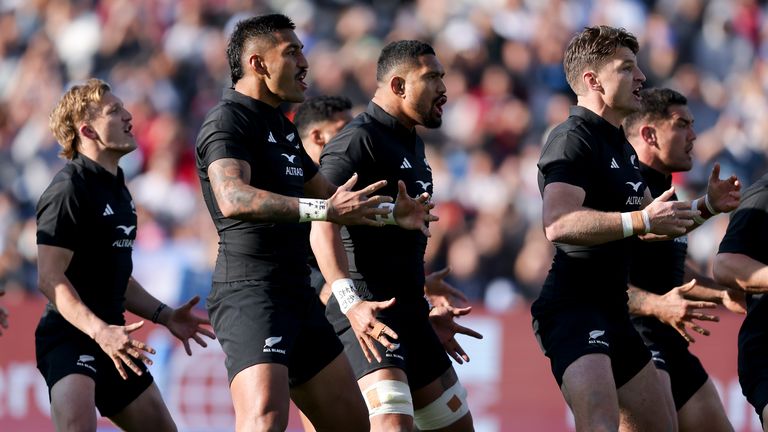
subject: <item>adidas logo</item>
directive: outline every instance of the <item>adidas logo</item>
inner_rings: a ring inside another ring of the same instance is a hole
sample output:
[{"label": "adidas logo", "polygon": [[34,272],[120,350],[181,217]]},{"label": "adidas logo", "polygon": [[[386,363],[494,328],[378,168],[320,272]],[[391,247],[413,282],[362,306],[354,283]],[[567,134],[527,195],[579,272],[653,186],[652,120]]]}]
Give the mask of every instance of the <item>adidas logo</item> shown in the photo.
[{"label": "adidas logo", "polygon": [[295,133],[291,133],[287,135],[286,134],[286,138],[290,141],[294,141],[293,140],[295,137]]},{"label": "adidas logo", "polygon": [[271,131],[270,130],[269,135],[267,141],[273,143],[277,143],[276,139],[274,137]]},{"label": "adidas logo", "polygon": [[109,204],[107,204],[103,213],[103,216],[114,215],[114,212]]},{"label": "adidas logo", "polygon": [[615,160],[616,159],[612,158],[610,166],[610,168],[614,169],[618,169],[619,167],[619,166]]},{"label": "adidas logo", "polygon": [[411,163],[405,157],[400,167],[402,169],[408,169],[412,168],[412,167]]}]

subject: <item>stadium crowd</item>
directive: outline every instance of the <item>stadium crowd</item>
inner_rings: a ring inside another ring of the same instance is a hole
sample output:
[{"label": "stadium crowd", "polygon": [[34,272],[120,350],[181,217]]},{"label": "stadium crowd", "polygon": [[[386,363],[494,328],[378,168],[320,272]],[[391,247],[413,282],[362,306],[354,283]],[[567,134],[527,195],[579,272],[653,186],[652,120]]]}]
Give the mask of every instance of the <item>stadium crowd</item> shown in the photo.
[{"label": "stadium crowd", "polygon": [[[537,297],[554,253],[542,230],[536,163],[548,129],[563,121],[575,100],[562,71],[562,54],[571,36],[587,25],[604,24],[625,28],[639,37],[639,63],[647,78],[646,87],[667,86],[684,94],[695,120],[694,169],[674,177],[681,200],[702,195],[713,163],[720,162],[724,175],[736,174],[746,187],[765,172],[768,135],[768,2],[760,0],[417,0],[413,1],[277,0],[4,0],[0,5],[0,281],[10,297],[22,293],[36,295],[35,204],[54,173],[64,165],[48,126],[49,111],[69,84],[94,76],[109,82],[131,112],[139,149],[121,160],[128,184],[139,209],[139,228],[134,259],[147,289],[162,299],[176,297],[175,289],[207,295],[218,238],[204,207],[194,165],[194,140],[204,116],[230,84],[224,47],[235,23],[248,16],[277,11],[293,17],[309,62],[308,95],[347,95],[359,113],[376,87],[376,56],[387,42],[397,39],[421,39],[433,45],[445,69],[448,94],[443,128],[419,131],[426,141],[435,184],[434,196],[440,221],[432,226],[426,266],[429,271],[451,266],[448,281],[473,300],[498,311]],[[689,236],[689,254],[706,273],[728,222],[725,215]]]}]

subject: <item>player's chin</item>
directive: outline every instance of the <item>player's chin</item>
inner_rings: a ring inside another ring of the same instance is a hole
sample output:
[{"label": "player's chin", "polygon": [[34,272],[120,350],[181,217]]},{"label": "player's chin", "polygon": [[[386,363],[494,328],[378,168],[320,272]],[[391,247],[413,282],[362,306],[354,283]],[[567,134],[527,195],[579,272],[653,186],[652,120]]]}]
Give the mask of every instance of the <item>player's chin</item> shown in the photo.
[{"label": "player's chin", "polygon": [[423,126],[430,129],[439,128],[442,124],[442,117],[433,115],[425,118],[423,122]]}]

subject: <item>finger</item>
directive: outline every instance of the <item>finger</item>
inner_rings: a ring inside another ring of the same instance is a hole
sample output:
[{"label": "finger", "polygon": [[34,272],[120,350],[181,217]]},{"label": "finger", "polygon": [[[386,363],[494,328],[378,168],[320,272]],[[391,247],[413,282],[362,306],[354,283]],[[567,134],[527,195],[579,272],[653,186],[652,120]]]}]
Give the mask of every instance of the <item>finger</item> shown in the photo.
[{"label": "finger", "polygon": [[457,333],[463,334],[477,339],[483,339],[483,335],[476,331],[472,329],[456,324],[453,330]]},{"label": "finger", "polygon": [[696,302],[691,302],[693,308],[698,309],[713,309],[717,308],[717,304],[712,302],[698,301]]},{"label": "finger", "polygon": [[439,221],[439,216],[429,213],[424,217],[425,221],[430,222],[434,222]]},{"label": "finger", "polygon": [[376,312],[380,310],[386,309],[390,307],[395,304],[395,299],[394,297],[389,300],[380,302],[374,302],[373,308],[373,312]]},{"label": "finger", "polygon": [[710,183],[719,180],[720,170],[720,164],[717,162],[715,162],[712,169],[709,179]]},{"label": "finger", "polygon": [[130,333],[142,327],[144,323],[144,321],[140,321],[126,326],[125,327],[126,332]]},{"label": "finger", "polygon": [[697,282],[695,278],[693,278],[688,282],[680,286],[679,289],[680,293],[686,293],[693,289]]},{"label": "finger", "polygon": [[[470,360],[469,356],[466,353],[458,342],[453,339],[451,340],[455,343],[454,348],[454,349],[457,354],[466,362],[469,362]],[[461,360],[457,363],[462,364]]]},{"label": "finger", "polygon": [[433,209],[434,205],[434,204],[429,203],[430,197],[430,196],[427,192],[423,192],[425,193],[420,194],[416,199],[419,203],[428,205],[431,204]]},{"label": "finger", "polygon": [[130,344],[134,347],[147,352],[151,354],[155,354],[156,353],[155,349],[149,346],[143,342],[138,340],[132,339],[131,338]]},{"label": "finger", "polygon": [[369,351],[366,343],[364,337],[358,337],[358,341],[361,349],[368,363],[372,363],[372,358]]},{"label": "finger", "polygon": [[674,186],[673,186],[669,189],[665,191],[660,195],[653,201],[667,201],[674,195],[675,191]]},{"label": "finger", "polygon": [[379,321],[376,321],[373,325],[372,330],[367,334],[370,334],[374,339],[378,339],[383,335],[386,328],[387,328],[386,324],[383,323]]},{"label": "finger", "polygon": [[407,189],[404,181],[402,180],[398,180],[398,198],[408,196]]},{"label": "finger", "polygon": [[718,316],[702,314],[694,314],[693,317],[694,318],[701,321],[719,322],[719,318]]},{"label": "finger", "polygon": [[148,357],[141,352],[133,348],[127,348],[126,353],[135,358],[148,365],[152,365],[153,361]]},{"label": "finger", "polygon": [[365,338],[365,343],[369,351],[376,360],[379,364],[382,360],[381,356],[379,352],[376,348],[375,345],[375,341],[369,336]]},{"label": "finger", "polygon": [[[695,343],[695,339],[690,336],[685,330],[685,329],[680,327],[676,327],[676,328],[678,332],[687,342],[691,343]],[[682,326],[682,324],[679,325]]]},{"label": "finger", "polygon": [[441,280],[445,278],[450,272],[451,270],[450,266],[447,266],[443,268],[432,273],[436,277]]},{"label": "finger", "polygon": [[200,300],[200,296],[196,295],[192,298],[181,307],[184,309],[189,309],[191,310]]},{"label": "finger", "polygon": [[450,310],[454,317],[458,317],[469,314],[471,311],[471,306],[466,307],[462,308],[451,307]]},{"label": "finger", "polygon": [[[365,195],[369,195],[385,186],[386,186],[387,182],[386,180],[381,180],[367,186],[359,191],[360,193]],[[390,199],[391,201],[391,196]]]},{"label": "finger", "polygon": [[191,348],[189,343],[188,340],[184,340],[183,343],[185,351],[189,357],[190,355],[191,357],[192,353]]},{"label": "finger", "polygon": [[192,337],[198,345],[202,346],[203,347],[207,347],[207,342],[203,339],[198,334],[194,334]]},{"label": "finger", "polygon": [[[216,339],[216,335],[210,330],[202,327],[197,327],[197,332],[206,336],[214,340]],[[208,322],[204,323],[207,324],[211,324]]]},{"label": "finger", "polygon": [[119,356],[123,363],[129,367],[136,375],[141,376],[143,373],[141,369],[128,357],[124,354],[119,354]]},{"label": "finger", "polygon": [[338,189],[346,191],[348,191],[352,189],[356,183],[358,179],[358,175],[357,173],[353,173],[353,175],[342,185],[338,187]]},{"label": "finger", "polygon": [[431,234],[427,225],[422,225],[420,229],[422,233],[425,237],[430,238],[431,236]]},{"label": "finger", "polygon": [[699,333],[705,336],[709,336],[710,334],[709,330],[708,330],[697,325],[693,325],[691,328],[698,333]]},{"label": "finger", "polygon": [[120,375],[124,380],[128,380],[128,377],[123,367],[122,368],[122,364],[117,358],[113,357],[112,358],[113,362]]}]

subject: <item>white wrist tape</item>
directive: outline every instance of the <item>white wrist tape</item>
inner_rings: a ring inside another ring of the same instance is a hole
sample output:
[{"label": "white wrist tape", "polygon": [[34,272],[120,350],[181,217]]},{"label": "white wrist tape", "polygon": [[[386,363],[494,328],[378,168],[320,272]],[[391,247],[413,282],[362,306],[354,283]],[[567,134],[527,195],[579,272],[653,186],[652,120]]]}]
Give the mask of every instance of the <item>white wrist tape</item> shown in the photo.
[{"label": "white wrist tape", "polygon": [[358,303],[360,303],[362,300],[357,294],[352,280],[348,278],[338,279],[331,284],[332,291],[339,305],[340,309],[343,314],[346,314],[348,310]]},{"label": "white wrist tape", "polygon": [[299,222],[318,221],[326,221],[327,219],[328,205],[326,200],[319,199],[299,198]]},{"label": "white wrist tape", "polygon": [[705,194],[705,196],[704,200],[706,208],[709,210],[710,214],[714,216],[715,215],[719,214],[711,205],[708,196],[708,194]]},{"label": "white wrist tape", "polygon": [[630,212],[622,212],[621,215],[623,235],[624,238],[628,237],[633,235],[633,226]]},{"label": "white wrist tape", "polygon": [[385,215],[376,215],[376,220],[383,222],[388,225],[396,225],[397,223],[394,217],[394,203],[381,203],[377,208],[384,208],[389,209],[389,213]]},{"label": "white wrist tape", "polygon": [[641,213],[644,225],[644,233],[649,233],[651,229],[650,219],[647,210],[642,210]]},{"label": "white wrist tape", "polygon": [[[704,223],[705,223],[706,219],[705,219],[699,214],[693,216],[693,219],[696,224],[700,225]],[[691,202],[691,208],[694,212],[698,211],[698,203],[699,199],[696,199]]]}]

